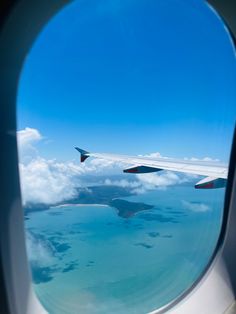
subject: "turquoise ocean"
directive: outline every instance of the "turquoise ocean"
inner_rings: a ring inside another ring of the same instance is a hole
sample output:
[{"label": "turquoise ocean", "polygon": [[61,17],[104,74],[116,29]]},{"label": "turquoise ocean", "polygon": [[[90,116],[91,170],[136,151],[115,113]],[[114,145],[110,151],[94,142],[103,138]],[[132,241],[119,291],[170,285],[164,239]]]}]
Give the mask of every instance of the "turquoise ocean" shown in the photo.
[{"label": "turquoise ocean", "polygon": [[128,218],[120,217],[116,208],[101,204],[67,204],[51,207],[47,210],[33,211],[27,214],[25,224],[28,253],[35,290],[39,299],[49,313],[56,314],[94,313],[98,314],[113,313],[141,314],[150,312],[167,304],[178,297],[196,281],[201,275],[214,252],[221,228],[224,199],[224,189],[214,190],[196,190],[188,185],[150,191],[137,195],[122,197],[122,200],[153,205],[151,209],[141,211]]}]

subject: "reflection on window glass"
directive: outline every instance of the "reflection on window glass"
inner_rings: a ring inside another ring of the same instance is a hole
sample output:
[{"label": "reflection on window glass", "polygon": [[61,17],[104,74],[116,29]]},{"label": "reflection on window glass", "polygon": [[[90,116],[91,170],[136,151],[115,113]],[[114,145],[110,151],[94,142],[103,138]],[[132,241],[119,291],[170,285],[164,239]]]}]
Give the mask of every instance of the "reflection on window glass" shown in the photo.
[{"label": "reflection on window glass", "polygon": [[[49,313],[147,313],[168,304],[180,296],[200,278],[212,256],[218,240],[222,219],[225,188],[212,189],[211,174],[178,172],[165,170],[138,174],[122,173],[124,169],[140,166],[137,160],[111,160],[91,157],[82,163],[75,146],[94,152],[104,152],[142,157],[147,163],[153,160],[166,163],[171,162],[170,157],[191,166],[217,168],[221,165],[227,168],[236,113],[235,100],[236,66],[234,48],[228,32],[219,16],[203,0],[100,0],[80,0],[68,5],[50,21],[36,40],[26,60],[19,85],[18,104],[18,137],[21,181],[25,220],[26,243],[34,288],[38,297]],[[196,189],[194,185],[207,177],[206,189]]]}]

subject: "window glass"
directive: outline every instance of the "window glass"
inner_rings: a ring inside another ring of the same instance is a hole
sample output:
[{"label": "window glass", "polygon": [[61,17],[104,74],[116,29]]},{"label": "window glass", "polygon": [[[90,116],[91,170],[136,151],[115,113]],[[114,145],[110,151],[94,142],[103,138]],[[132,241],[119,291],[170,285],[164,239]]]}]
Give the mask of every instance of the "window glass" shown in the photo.
[{"label": "window glass", "polygon": [[26,59],[20,79],[18,97],[18,131],[19,163],[25,220],[26,243],[33,284],[38,297],[49,313],[147,313],[169,304],[190,288],[202,275],[212,257],[216,247],[221,227],[223,210],[226,178],[211,182],[216,178],[207,179],[206,189],[195,189],[196,184],[210,175],[195,172],[185,173],[165,170],[140,174],[122,173],[124,169],[136,167],[137,163],[126,160],[117,161],[90,157],[81,164],[79,153],[73,148],[79,146],[87,151],[139,156],[149,161],[172,162],[171,157],[188,166],[207,167],[211,169],[227,168],[236,114],[236,73],[235,50],[228,31],[220,17],[204,0],[100,0],[81,0],[72,2],[50,20],[38,37]]}]

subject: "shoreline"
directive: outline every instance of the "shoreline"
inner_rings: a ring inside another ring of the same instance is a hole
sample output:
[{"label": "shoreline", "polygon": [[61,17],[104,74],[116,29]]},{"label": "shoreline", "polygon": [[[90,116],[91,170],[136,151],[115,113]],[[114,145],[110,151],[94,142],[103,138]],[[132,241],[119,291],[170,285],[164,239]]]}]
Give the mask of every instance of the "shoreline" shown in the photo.
[{"label": "shoreline", "polygon": [[55,206],[51,206],[50,208],[61,208],[70,206],[73,207],[79,207],[86,206],[84,207],[88,206],[87,207],[91,206],[104,207],[110,207],[109,205],[103,204],[84,204],[78,203],[80,204],[75,204],[65,203],[67,204],[63,204]]}]

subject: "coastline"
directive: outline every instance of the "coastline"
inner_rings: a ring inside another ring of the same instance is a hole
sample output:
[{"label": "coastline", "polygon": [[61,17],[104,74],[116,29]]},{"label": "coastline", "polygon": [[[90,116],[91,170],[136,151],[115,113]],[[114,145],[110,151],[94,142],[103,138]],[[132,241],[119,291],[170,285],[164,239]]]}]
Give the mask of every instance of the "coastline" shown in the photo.
[{"label": "coastline", "polygon": [[69,203],[65,203],[67,204],[63,204],[55,206],[51,206],[51,208],[61,208],[70,206],[73,207],[83,207],[81,206],[85,207],[83,206],[88,207],[92,206],[103,207],[109,207],[109,205],[103,204],[80,204],[82,203],[77,204]]}]

